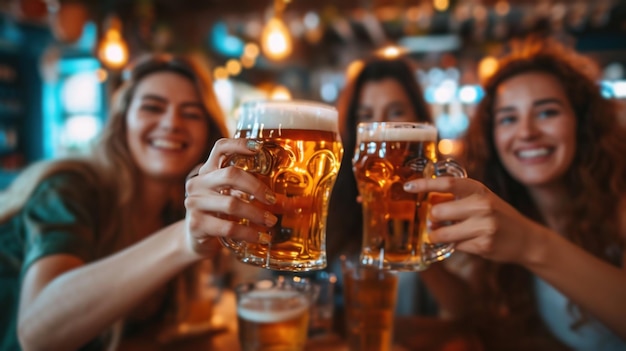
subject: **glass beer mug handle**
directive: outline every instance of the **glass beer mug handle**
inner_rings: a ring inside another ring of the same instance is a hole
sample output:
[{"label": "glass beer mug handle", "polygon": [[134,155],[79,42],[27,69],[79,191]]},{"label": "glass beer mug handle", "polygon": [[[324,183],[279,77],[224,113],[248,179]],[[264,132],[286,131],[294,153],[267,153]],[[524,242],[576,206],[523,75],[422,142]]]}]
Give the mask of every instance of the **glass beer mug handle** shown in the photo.
[{"label": "glass beer mug handle", "polygon": [[[250,173],[257,173],[265,175],[270,172],[273,165],[273,157],[263,143],[261,143],[261,147],[258,153],[251,155],[247,155],[235,154],[231,155],[224,160],[221,166],[223,168],[233,166],[241,169]],[[244,249],[245,243],[241,241],[223,237],[218,238],[222,244],[236,253],[240,253]],[[247,201],[249,200],[249,195],[241,193],[237,195],[237,196]],[[230,189],[226,189],[219,192],[222,194],[230,194]]]},{"label": "glass beer mug handle", "polygon": [[219,237],[219,239],[223,246],[237,253],[241,251],[243,242],[224,237]]},{"label": "glass beer mug handle", "polygon": [[222,167],[234,166],[251,173],[258,173],[264,175],[270,173],[273,166],[273,159],[272,155],[268,149],[263,143],[259,151],[253,155],[243,155],[235,154],[230,156],[223,162]]},{"label": "glass beer mug handle", "polygon": [[[451,255],[454,251],[454,243],[446,243],[438,244],[429,242],[428,237],[433,225],[429,215],[427,214],[425,227],[426,234],[422,250],[423,263],[427,265],[439,261],[443,260]],[[434,165],[432,177],[434,178],[443,177],[449,177],[466,178],[467,176],[466,170],[457,162],[452,159],[446,159],[436,162]],[[431,206],[431,194],[429,194],[428,202],[429,202],[428,206]],[[442,199],[447,197],[443,194],[441,194]],[[441,225],[446,225],[446,223],[438,223]],[[449,196],[450,201],[452,196]]]},{"label": "glass beer mug handle", "polygon": [[461,178],[466,178],[467,176],[466,170],[456,161],[454,159],[448,158],[449,159],[442,160],[435,163],[434,172],[435,177],[445,176],[449,176]]},{"label": "glass beer mug handle", "polygon": [[[245,248],[245,242],[225,237],[218,237],[223,246],[231,250],[236,253],[241,253]],[[247,202],[250,201],[251,197],[250,195],[243,193],[231,194],[230,189],[224,189],[220,191],[220,194],[234,196],[236,196],[243,200]],[[248,220],[243,218],[238,221],[241,224],[247,225]],[[244,157],[249,157],[247,156],[241,156]]]}]

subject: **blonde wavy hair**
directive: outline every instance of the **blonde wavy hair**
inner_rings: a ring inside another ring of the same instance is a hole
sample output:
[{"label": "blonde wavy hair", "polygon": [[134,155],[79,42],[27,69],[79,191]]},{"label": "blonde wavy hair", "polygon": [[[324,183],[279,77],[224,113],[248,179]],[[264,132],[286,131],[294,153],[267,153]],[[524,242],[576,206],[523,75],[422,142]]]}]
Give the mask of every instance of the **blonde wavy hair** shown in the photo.
[{"label": "blonde wavy hair", "polygon": [[[187,78],[193,83],[201,98],[207,118],[209,131],[209,139],[203,157],[207,157],[216,141],[228,135],[223,115],[212,87],[212,80],[200,57],[196,56],[177,56],[161,54],[143,56],[126,73],[127,77],[113,96],[110,114],[100,136],[87,156],[60,160],[40,161],[28,167],[16,178],[8,189],[0,194],[0,223],[4,222],[20,211],[42,180],[60,172],[72,172],[77,173],[94,186],[109,189],[100,193],[110,198],[98,200],[113,206],[109,212],[123,215],[131,213],[135,193],[139,179],[139,171],[133,159],[126,141],[126,115],[137,86],[145,77],[154,73],[166,71],[179,74]],[[170,207],[164,217],[170,221],[183,214],[184,179],[181,184],[171,196]],[[117,224],[123,226],[129,222],[122,219]],[[205,159],[199,159],[197,163],[201,163]]]}]

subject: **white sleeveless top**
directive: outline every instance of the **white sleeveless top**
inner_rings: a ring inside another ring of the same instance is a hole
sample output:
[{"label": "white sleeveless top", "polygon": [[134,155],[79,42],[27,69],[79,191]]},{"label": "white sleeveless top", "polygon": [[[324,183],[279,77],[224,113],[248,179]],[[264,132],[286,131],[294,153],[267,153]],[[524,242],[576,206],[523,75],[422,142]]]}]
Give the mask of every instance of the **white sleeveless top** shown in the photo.
[{"label": "white sleeveless top", "polygon": [[575,312],[571,314],[568,310],[569,300],[557,290],[547,283],[536,276],[534,282],[534,289],[540,314],[543,320],[554,336],[562,342],[574,350],[605,351],[626,351],[626,342],[621,339],[597,320],[590,318],[582,325],[574,330],[570,326],[577,321],[578,316]]}]

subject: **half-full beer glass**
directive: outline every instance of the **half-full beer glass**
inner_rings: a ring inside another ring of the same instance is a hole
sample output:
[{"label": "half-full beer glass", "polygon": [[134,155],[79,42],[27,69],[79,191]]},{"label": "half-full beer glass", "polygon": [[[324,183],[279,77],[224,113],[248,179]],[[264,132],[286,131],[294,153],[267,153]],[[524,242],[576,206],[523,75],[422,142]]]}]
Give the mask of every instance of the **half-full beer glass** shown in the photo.
[{"label": "half-full beer glass", "polygon": [[263,146],[255,156],[236,155],[226,160],[224,166],[237,166],[253,174],[270,187],[277,196],[277,203],[267,209],[278,216],[278,223],[266,232],[271,239],[266,242],[252,243],[222,238],[223,243],[234,251],[240,261],[271,269],[289,271],[305,271],[325,268],[326,264],[326,221],[329,198],[340,166],[343,150],[338,131],[337,112],[332,106],[314,102],[300,101],[258,101],[242,104],[235,138],[245,138],[257,141]]},{"label": "half-full beer glass", "polygon": [[303,350],[306,344],[309,319],[309,309],[312,295],[311,284],[307,279],[296,277],[278,277],[274,280],[263,280],[253,283],[240,285],[236,288],[239,340],[243,351],[296,351]]},{"label": "half-full beer glass", "polygon": [[454,244],[432,244],[429,239],[429,233],[433,225],[429,218],[430,207],[434,203],[453,199],[451,194],[431,193],[410,193],[403,190],[404,182],[418,178],[431,178],[443,176],[466,177],[466,171],[453,160],[438,160],[436,151],[437,131],[435,126],[423,123],[401,122],[377,122],[373,123],[360,123],[357,127],[357,137],[356,148],[353,160],[353,167],[363,207],[363,237],[361,260],[363,264],[394,270],[424,270],[430,263],[447,258],[454,250]]}]

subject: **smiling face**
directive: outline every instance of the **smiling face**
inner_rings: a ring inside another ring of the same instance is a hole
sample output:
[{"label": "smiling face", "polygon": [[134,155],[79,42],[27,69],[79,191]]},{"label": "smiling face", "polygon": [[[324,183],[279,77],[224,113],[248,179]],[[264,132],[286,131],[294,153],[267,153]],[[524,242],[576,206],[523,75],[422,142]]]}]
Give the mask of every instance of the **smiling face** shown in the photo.
[{"label": "smiling face", "polygon": [[529,72],[512,77],[500,84],[497,90],[494,108],[494,142],[499,158],[512,177],[526,186],[544,186],[558,183],[569,168],[574,158],[576,150],[576,117],[561,83],[551,74],[539,72]]},{"label": "smiling face", "polygon": [[413,122],[418,120],[417,116],[409,97],[400,83],[391,78],[385,78],[380,80],[370,81],[364,84],[359,95],[359,104],[357,110],[357,118],[358,122],[383,122],[387,121],[408,122]]},{"label": "smiling face", "polygon": [[165,71],[150,74],[142,79],[137,85],[126,116],[127,136],[127,142],[134,161],[145,176],[159,180],[182,180],[187,174],[202,158],[208,142],[208,117],[204,111],[198,92],[192,82],[187,78],[177,73]]}]

